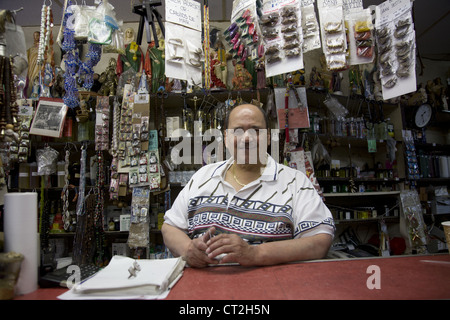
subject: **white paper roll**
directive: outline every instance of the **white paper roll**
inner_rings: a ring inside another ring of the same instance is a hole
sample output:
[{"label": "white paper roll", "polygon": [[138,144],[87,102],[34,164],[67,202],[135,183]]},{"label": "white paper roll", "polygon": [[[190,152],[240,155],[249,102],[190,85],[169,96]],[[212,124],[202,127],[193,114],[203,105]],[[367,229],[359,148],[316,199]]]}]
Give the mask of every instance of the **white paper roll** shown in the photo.
[{"label": "white paper roll", "polygon": [[38,289],[39,244],[37,221],[38,219],[38,197],[37,193],[28,192],[30,193],[9,193],[4,195],[4,223],[5,245],[5,251],[9,253],[13,251],[24,255],[24,259],[21,265],[21,269],[15,290],[17,295],[28,294]]},{"label": "white paper roll", "polygon": [[440,156],[439,159],[440,169],[440,173],[442,178],[447,178],[449,177],[449,173],[448,160],[446,156]]}]

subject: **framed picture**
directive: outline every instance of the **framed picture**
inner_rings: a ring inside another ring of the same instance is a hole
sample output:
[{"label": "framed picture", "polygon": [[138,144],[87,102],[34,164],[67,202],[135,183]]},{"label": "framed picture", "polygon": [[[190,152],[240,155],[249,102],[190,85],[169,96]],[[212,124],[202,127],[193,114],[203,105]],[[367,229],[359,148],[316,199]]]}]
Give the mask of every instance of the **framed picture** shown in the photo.
[{"label": "framed picture", "polygon": [[66,116],[68,109],[67,105],[64,104],[62,100],[58,99],[54,99],[50,100],[41,99],[38,104],[31,126],[30,130],[30,134],[53,137],[59,138],[62,134]]}]

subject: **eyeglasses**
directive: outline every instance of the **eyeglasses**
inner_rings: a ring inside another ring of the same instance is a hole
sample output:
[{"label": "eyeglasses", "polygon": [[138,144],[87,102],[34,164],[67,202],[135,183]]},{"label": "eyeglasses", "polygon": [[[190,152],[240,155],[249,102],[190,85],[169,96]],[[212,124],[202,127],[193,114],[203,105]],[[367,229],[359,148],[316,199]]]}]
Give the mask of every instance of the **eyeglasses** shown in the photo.
[{"label": "eyeglasses", "polygon": [[253,128],[245,129],[245,130],[241,128],[235,128],[233,129],[226,129],[227,133],[232,134],[236,136],[240,136],[246,133],[250,135],[268,134],[268,129],[262,128]]}]

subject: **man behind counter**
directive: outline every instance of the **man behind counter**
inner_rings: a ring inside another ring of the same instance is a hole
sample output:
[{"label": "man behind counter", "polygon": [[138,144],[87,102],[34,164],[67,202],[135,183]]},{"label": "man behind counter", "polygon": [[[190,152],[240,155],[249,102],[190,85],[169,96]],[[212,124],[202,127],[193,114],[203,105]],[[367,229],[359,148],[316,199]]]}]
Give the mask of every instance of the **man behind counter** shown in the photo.
[{"label": "man behind counter", "polygon": [[174,256],[182,256],[191,267],[204,267],[211,264],[235,262],[245,266],[273,265],[288,262],[323,258],[330,248],[334,234],[334,222],[330,212],[307,177],[301,172],[278,163],[268,153],[261,159],[252,155],[258,154],[258,147],[265,148],[270,142],[270,133],[264,134],[268,128],[266,115],[262,109],[249,103],[235,107],[231,110],[225,122],[225,145],[233,156],[227,160],[204,166],[196,172],[174,201],[172,208],[166,212],[162,232],[165,244]]}]

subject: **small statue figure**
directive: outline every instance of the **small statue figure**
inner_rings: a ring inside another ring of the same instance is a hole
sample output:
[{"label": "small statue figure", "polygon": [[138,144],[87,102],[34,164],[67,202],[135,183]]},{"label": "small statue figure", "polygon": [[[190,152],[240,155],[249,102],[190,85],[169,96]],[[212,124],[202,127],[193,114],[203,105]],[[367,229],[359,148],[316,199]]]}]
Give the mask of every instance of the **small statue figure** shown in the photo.
[{"label": "small statue figure", "polygon": [[[212,87],[221,88],[226,88],[226,75],[224,78],[224,74],[223,71],[225,71],[225,76],[226,74],[226,65],[224,66],[222,62],[218,59],[218,54],[214,50],[211,54],[211,77]],[[224,68],[224,70],[221,69]]]},{"label": "small statue figure", "polygon": [[323,89],[324,85],[324,82],[320,73],[321,72],[318,72],[316,67],[314,66],[311,71],[310,76],[310,87],[314,88],[315,89]]},{"label": "small statue figure", "polygon": [[236,63],[235,68],[235,72],[234,76],[232,80],[233,89],[236,90],[248,89],[252,87],[252,77],[250,73],[245,69],[241,63]]},{"label": "small statue figure", "polygon": [[293,71],[292,74],[292,80],[294,85],[298,85],[303,86],[305,85],[305,80],[304,73],[305,73],[304,69],[298,69],[300,70]]},{"label": "small statue figure", "polygon": [[133,68],[136,72],[140,72],[144,64],[144,55],[139,45],[135,42],[134,29],[132,28],[127,28],[125,31],[124,41],[125,47],[125,55],[119,55],[117,62],[116,72],[119,77],[124,71]]},{"label": "small statue figure", "polygon": [[113,58],[109,59],[109,64],[105,71],[100,75],[99,81],[102,85],[101,86],[98,93],[103,96],[113,96],[116,94],[116,90],[118,82],[118,78],[116,72],[116,67],[117,61]]}]

